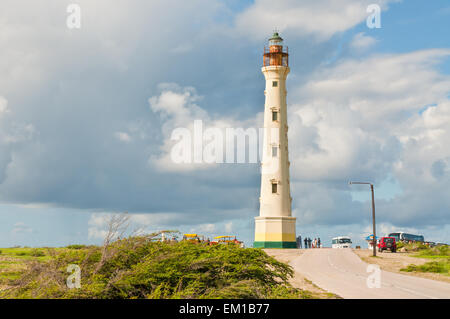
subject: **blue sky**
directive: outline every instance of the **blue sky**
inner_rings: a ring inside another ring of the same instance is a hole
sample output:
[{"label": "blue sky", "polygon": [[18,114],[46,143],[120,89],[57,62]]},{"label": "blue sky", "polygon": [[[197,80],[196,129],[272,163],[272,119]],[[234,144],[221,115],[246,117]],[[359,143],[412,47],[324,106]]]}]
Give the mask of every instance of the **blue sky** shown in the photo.
[{"label": "blue sky", "polygon": [[[450,201],[447,190],[450,185],[450,149],[447,142],[450,137],[450,42],[450,4],[444,0],[428,2],[416,0],[390,1],[325,0],[317,1],[206,1],[117,1],[113,6],[107,1],[80,1],[82,28],[69,30],[66,26],[68,1],[46,1],[36,4],[21,0],[0,3],[0,247],[19,245],[38,246],[59,246],[74,243],[100,243],[108,214],[129,211],[135,225],[149,229],[178,229],[183,232],[197,232],[210,236],[233,233],[251,245],[254,229],[253,217],[258,216],[259,172],[256,164],[223,164],[180,171],[166,161],[171,130],[178,125],[189,126],[195,118],[201,118],[208,126],[219,126],[225,123],[239,127],[260,126],[263,100],[264,81],[260,69],[262,49],[268,36],[277,27],[289,47],[291,72],[288,78],[289,131],[293,214],[298,218],[297,232],[303,236],[320,237],[326,242],[336,235],[351,235],[359,244],[370,231],[370,193],[367,188],[347,185],[350,179],[372,180],[375,184],[379,233],[401,230],[420,233],[430,240],[450,242]],[[378,2],[382,8],[380,29],[368,29],[366,6]],[[149,101],[160,101],[159,109]],[[165,101],[168,93],[174,100]]]}]

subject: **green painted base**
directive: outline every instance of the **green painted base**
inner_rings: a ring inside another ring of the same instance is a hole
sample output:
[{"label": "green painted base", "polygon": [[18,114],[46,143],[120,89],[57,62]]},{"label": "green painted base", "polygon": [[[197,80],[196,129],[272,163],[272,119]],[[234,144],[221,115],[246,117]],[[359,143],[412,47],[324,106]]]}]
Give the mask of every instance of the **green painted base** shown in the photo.
[{"label": "green painted base", "polygon": [[296,249],[298,247],[297,246],[296,242],[278,241],[279,242],[271,241],[255,241],[253,245],[254,248],[292,248]]}]

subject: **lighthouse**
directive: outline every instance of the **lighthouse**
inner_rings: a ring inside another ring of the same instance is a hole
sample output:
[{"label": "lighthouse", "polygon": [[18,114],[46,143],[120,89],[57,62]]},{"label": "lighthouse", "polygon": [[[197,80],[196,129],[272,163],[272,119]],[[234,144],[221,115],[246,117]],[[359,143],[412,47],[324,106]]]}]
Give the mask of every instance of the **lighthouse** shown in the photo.
[{"label": "lighthouse", "polygon": [[289,70],[288,52],[287,47],[283,47],[283,40],[276,31],[269,40],[269,48],[264,48],[262,72],[265,78],[264,134],[262,146],[260,205],[259,217],[255,217],[255,236],[254,247],[265,248],[296,248],[296,235],[295,228],[296,218],[292,217],[289,173],[288,140],[287,111],[286,98],[287,94],[286,85],[286,80]]}]

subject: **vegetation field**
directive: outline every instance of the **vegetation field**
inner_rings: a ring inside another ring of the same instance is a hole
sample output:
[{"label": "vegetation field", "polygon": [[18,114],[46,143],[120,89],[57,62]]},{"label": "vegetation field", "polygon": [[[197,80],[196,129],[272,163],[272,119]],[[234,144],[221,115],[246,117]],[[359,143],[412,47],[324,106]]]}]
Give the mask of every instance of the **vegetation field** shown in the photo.
[{"label": "vegetation field", "polygon": [[20,278],[21,275],[25,273],[28,268],[28,265],[34,262],[40,262],[42,263],[50,261],[55,254],[71,249],[66,247],[62,248],[53,248],[45,247],[41,248],[19,247],[15,247],[13,248],[0,248],[0,290],[10,285],[13,280]]},{"label": "vegetation field", "polygon": [[[104,246],[85,246],[75,245],[63,248],[11,248],[1,249],[0,264],[0,298],[310,298],[311,294],[304,290],[293,288],[288,281],[293,274],[291,267],[267,255],[263,250],[250,248],[240,248],[234,245],[223,245],[211,246],[187,242],[156,242],[145,236],[137,236],[116,240]],[[81,287],[68,289],[67,278],[72,274],[67,271],[67,267],[74,264],[81,268]]]},{"label": "vegetation field", "polygon": [[448,245],[435,246],[431,248],[425,245],[421,244],[408,244],[403,246],[407,252],[413,252],[412,256],[423,258],[428,258],[432,260],[422,265],[415,265],[413,264],[409,265],[405,268],[401,269],[401,271],[410,272],[427,272],[443,274],[449,276],[450,276],[450,250]]}]

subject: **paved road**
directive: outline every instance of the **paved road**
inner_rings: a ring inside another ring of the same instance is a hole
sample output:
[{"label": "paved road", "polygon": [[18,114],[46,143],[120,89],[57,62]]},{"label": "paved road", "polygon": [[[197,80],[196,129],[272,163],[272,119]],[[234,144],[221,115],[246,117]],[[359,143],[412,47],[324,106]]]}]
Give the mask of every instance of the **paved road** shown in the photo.
[{"label": "paved road", "polygon": [[[378,298],[376,299],[385,298],[391,299],[400,298],[450,298],[450,284],[443,282],[383,271],[380,274],[380,282],[381,284],[379,288],[369,288],[367,283],[369,275],[373,278],[374,271],[368,272],[368,264],[364,262],[350,249],[338,249],[325,248],[321,249],[313,249],[307,250],[301,255],[292,260],[290,264],[308,279],[321,288],[345,298],[356,298],[363,299]],[[370,283],[376,284],[376,281],[370,279]]]}]

